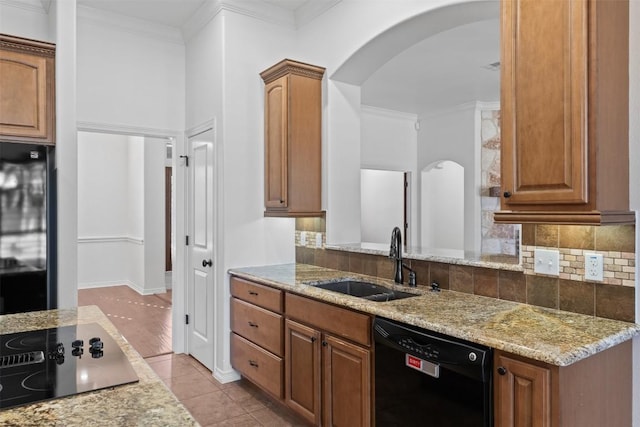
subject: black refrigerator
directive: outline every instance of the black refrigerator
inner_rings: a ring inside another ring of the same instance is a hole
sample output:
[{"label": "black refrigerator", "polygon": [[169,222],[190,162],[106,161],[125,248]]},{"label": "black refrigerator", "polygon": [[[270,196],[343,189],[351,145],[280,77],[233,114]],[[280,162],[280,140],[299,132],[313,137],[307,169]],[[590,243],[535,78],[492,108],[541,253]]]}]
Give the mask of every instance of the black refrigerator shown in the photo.
[{"label": "black refrigerator", "polygon": [[4,314],[57,308],[56,259],[56,195],[55,148],[50,146],[18,143],[0,142],[0,314]]}]

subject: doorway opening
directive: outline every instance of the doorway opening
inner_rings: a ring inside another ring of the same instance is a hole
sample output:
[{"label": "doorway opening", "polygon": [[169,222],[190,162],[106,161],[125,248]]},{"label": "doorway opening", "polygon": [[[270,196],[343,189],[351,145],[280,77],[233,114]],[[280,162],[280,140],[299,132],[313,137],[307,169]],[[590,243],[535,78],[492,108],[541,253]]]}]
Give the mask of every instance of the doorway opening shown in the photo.
[{"label": "doorway opening", "polygon": [[170,171],[173,139],[113,133],[78,131],[78,304],[94,303],[99,306],[137,350],[146,357],[172,351],[172,262],[173,234],[171,225],[175,218],[173,180]]}]

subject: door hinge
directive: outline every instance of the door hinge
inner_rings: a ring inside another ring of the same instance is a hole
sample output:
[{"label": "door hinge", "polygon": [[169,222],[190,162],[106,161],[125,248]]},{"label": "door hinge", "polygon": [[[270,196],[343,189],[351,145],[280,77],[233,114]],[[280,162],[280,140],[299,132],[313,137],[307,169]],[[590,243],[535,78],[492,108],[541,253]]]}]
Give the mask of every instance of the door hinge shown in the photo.
[{"label": "door hinge", "polygon": [[187,155],[181,155],[178,157],[186,159],[185,160],[185,167],[188,167],[189,165],[189,156]]},{"label": "door hinge", "polygon": [[185,245],[188,246],[189,246],[189,237],[187,234],[185,237]]},{"label": "door hinge", "polygon": [[189,316],[187,313],[185,316],[185,324],[188,325],[189,323]]}]

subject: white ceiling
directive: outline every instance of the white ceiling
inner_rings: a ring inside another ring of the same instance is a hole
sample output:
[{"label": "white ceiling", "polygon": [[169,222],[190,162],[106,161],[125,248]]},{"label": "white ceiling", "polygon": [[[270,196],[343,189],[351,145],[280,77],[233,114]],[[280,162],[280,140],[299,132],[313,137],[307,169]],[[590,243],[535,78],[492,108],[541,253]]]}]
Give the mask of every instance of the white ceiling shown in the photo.
[{"label": "white ceiling", "polygon": [[362,85],[361,102],[366,105],[417,114],[450,108],[472,101],[498,102],[500,94],[500,70],[489,70],[484,67],[500,60],[499,41],[499,22],[497,18],[463,25],[434,35],[416,44],[400,53],[373,73]]},{"label": "white ceiling", "polygon": [[[499,60],[499,24],[497,18],[459,26],[432,36],[399,53],[373,73],[362,85],[362,103],[370,106],[417,114],[448,108],[475,100],[499,101],[499,71],[490,71],[482,67]],[[159,24],[179,28],[206,2],[212,0],[78,0],[79,5],[145,20]],[[321,0],[253,0],[294,13],[303,6]]]}]

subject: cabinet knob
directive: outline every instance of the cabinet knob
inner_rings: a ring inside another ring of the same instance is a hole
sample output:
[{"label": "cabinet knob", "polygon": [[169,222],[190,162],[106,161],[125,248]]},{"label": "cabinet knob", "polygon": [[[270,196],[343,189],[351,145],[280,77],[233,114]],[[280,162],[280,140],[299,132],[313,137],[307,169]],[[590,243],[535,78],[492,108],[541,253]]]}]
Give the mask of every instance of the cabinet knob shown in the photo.
[{"label": "cabinet knob", "polygon": [[328,344],[326,341],[322,341],[322,346],[326,347]]},{"label": "cabinet knob", "polygon": [[315,337],[311,337],[310,341],[313,343],[316,342],[317,338]]},{"label": "cabinet knob", "polygon": [[510,198],[512,195],[513,194],[509,191],[505,191],[503,194],[504,197],[506,198]]},{"label": "cabinet knob", "polygon": [[507,371],[508,370],[504,367],[501,366],[497,368],[497,371],[499,375],[506,375]]}]

